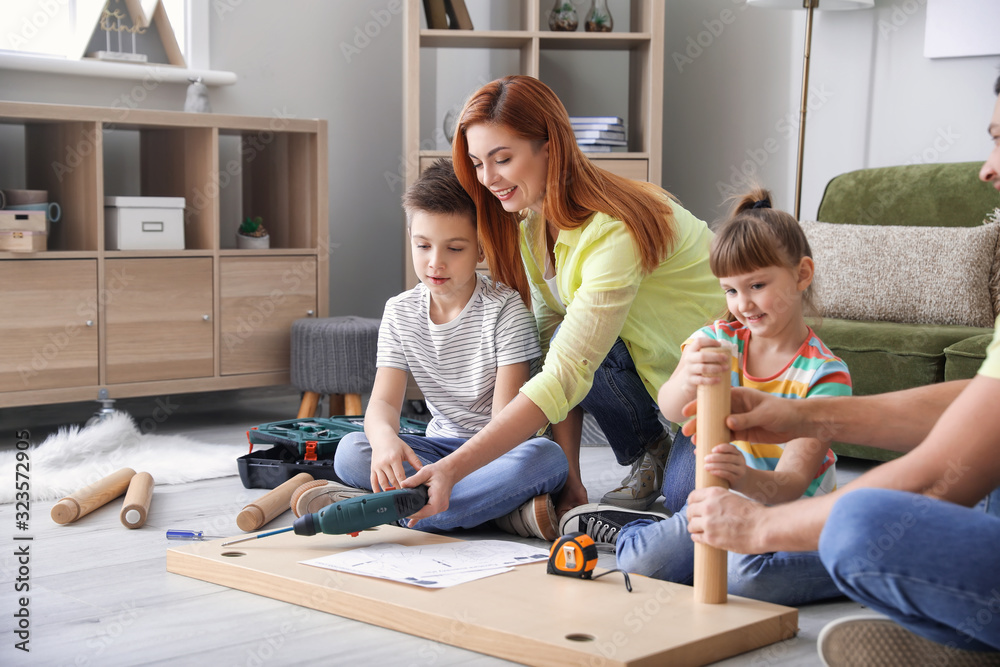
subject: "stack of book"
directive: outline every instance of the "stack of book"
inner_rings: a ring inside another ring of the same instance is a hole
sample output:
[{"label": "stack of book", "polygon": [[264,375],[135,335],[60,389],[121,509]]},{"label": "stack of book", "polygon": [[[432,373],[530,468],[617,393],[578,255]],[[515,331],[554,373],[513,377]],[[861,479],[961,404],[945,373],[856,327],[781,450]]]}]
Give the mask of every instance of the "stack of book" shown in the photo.
[{"label": "stack of book", "polygon": [[615,147],[627,147],[625,128],[622,118],[606,116],[571,116],[570,119],[578,144],[584,152],[610,152]]}]

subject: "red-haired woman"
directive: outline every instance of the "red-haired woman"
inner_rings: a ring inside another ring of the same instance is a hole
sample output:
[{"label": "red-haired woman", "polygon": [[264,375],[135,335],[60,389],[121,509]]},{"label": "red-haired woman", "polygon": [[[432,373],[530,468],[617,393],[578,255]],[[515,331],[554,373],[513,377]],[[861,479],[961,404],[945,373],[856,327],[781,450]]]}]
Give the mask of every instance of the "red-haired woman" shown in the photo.
[{"label": "red-haired woman", "polygon": [[668,455],[673,448],[670,467],[692,480],[668,505],[682,506],[693,483],[693,457],[690,446],[671,447],[671,438],[657,418],[656,394],[678,363],[681,342],[693,331],[725,311],[725,300],[708,264],[711,230],[659,187],[626,179],[596,167],[578,148],[567,111],[552,90],[535,78],[513,75],[486,84],[469,99],[461,114],[452,146],[455,172],[477,206],[480,238],[494,279],[517,289],[535,314],[545,354],[543,367],[489,425],[455,453],[419,471],[405,485],[429,484],[430,502],[417,518],[445,510],[453,483],[512,448],[551,422],[570,463],[570,476],[557,502],[558,514],[588,501],[578,468],[582,408],[590,412],[605,433],[619,463],[633,468],[620,487],[604,495],[603,502],[644,511],[659,497]]}]

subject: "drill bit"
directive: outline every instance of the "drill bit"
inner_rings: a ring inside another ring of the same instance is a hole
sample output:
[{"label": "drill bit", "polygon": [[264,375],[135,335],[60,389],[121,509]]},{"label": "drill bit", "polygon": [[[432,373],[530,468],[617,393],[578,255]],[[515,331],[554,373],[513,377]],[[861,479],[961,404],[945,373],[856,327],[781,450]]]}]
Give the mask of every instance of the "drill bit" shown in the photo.
[{"label": "drill bit", "polygon": [[225,547],[247,541],[261,538],[281,533],[292,531],[294,527],[289,527],[267,532],[252,536],[242,538],[224,543],[221,546]]}]

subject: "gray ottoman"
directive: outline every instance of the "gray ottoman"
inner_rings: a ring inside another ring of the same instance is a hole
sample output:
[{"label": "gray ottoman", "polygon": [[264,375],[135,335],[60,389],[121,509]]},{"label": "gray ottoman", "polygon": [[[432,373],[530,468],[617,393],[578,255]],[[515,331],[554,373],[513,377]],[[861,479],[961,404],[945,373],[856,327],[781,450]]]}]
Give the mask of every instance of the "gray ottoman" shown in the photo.
[{"label": "gray ottoman", "polygon": [[330,414],[362,415],[361,394],[372,391],[375,376],[379,319],[346,316],[331,318],[304,318],[293,322],[291,332],[291,361],[290,368],[291,384],[304,393],[297,419],[314,417],[321,395],[330,396]]}]

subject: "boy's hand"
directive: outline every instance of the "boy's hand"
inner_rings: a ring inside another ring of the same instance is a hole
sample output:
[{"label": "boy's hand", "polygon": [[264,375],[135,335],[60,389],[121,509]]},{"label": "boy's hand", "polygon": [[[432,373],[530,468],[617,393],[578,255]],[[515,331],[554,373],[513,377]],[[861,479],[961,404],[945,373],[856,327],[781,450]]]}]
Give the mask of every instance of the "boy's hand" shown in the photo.
[{"label": "boy's hand", "polygon": [[377,446],[372,442],[371,483],[371,489],[376,492],[394,488],[402,488],[402,483],[406,478],[406,474],[403,464],[408,462],[417,472],[424,466],[410,447],[401,438],[395,437],[380,442]]},{"label": "boy's hand", "polygon": [[421,510],[409,517],[408,526],[413,529],[419,520],[439,513],[448,510],[451,492],[456,482],[449,473],[447,465],[441,465],[446,459],[428,465],[417,471],[412,477],[405,479],[402,483],[401,488],[411,488],[424,484],[428,489],[428,502]]},{"label": "boy's hand", "polygon": [[723,443],[714,447],[710,453],[705,456],[705,471],[728,482],[730,487],[736,490],[740,490],[741,483],[746,474],[747,466],[743,455],[738,448],[729,443]]}]

